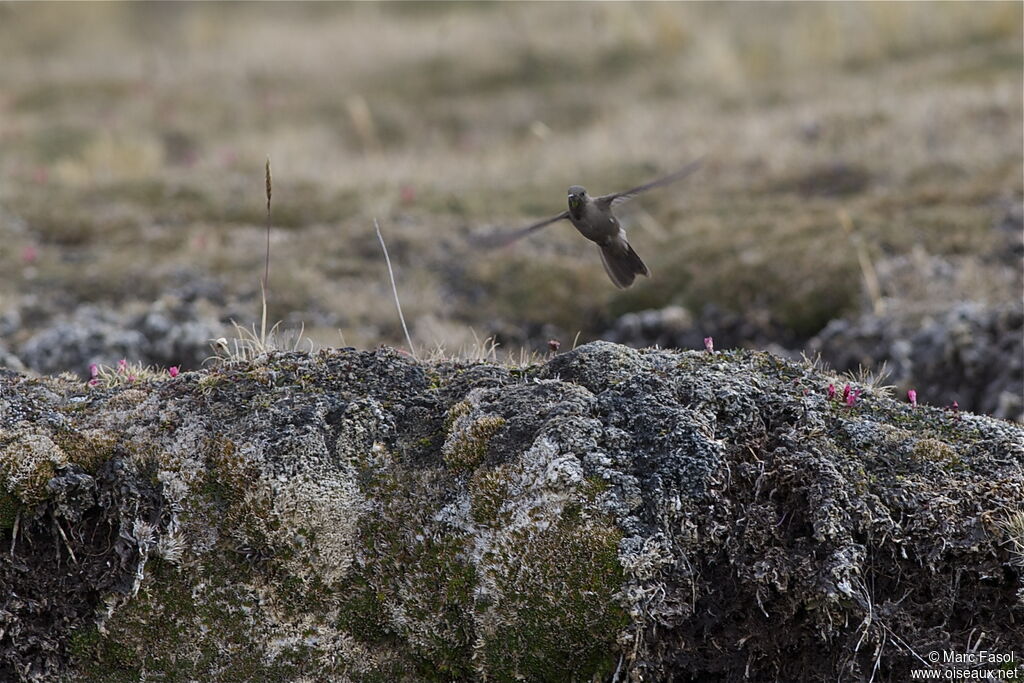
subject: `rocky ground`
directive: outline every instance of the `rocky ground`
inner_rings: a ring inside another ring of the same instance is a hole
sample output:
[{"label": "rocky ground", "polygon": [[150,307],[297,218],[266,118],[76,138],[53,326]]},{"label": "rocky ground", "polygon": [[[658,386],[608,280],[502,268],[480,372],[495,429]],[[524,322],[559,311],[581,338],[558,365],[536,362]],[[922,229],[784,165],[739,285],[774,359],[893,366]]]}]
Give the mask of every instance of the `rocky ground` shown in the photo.
[{"label": "rocky ground", "polygon": [[[388,242],[405,314],[416,347],[457,356],[491,338],[513,355],[598,339],[696,349],[711,335],[718,346],[815,355],[843,370],[888,365],[901,392],[916,387],[920,401],[1021,418],[1019,299],[1024,288],[1022,234],[1022,11],[1019,3],[819,4],[733,8],[711,4],[439,5],[367,4],[330,6],[110,5],[6,5],[0,12],[0,359],[8,366],[86,376],[92,363],[138,362],[195,369],[211,353],[208,339],[234,335],[231,319],[247,327],[259,319],[265,243],[264,161],[270,155],[274,170],[268,318],[323,348],[405,343],[372,221],[377,217]],[[474,251],[468,238],[478,232],[524,224],[564,209],[564,187],[580,182],[596,193],[631,186],[706,154],[705,168],[680,185],[650,193],[622,210],[632,241],[655,275],[622,292],[609,285],[592,248],[565,225],[496,252]]]},{"label": "rocky ground", "polygon": [[[740,347],[764,348],[795,360],[803,355],[818,358],[837,371],[858,374],[873,373],[903,394],[914,388],[921,402],[942,407],[956,403],[960,408],[1020,422],[1024,420],[1024,306],[1019,304],[993,305],[961,303],[947,311],[915,320],[900,314],[864,314],[856,318],[835,319],[806,343],[785,345],[787,335],[769,321],[731,313],[709,306],[697,317],[681,306],[624,314],[602,335],[605,339],[639,348],[650,346],[684,349],[703,349],[703,337],[711,335],[719,350]],[[120,313],[86,305],[35,332],[13,348],[0,347],[0,363],[15,370],[54,374],[73,369],[85,380],[91,365],[123,358],[160,368],[197,368],[215,355],[215,340],[225,335],[234,339],[240,334],[216,316],[217,306],[207,300],[188,301],[169,294],[151,306]],[[22,322],[15,314],[0,318],[0,332],[17,330]]]},{"label": "rocky ground", "polygon": [[770,349],[793,359],[805,354],[820,359],[839,372],[875,374],[904,394],[913,388],[925,403],[948,407],[955,403],[970,410],[1020,422],[1024,420],[1024,307],[1020,303],[996,306],[962,303],[944,312],[915,321],[899,314],[880,315],[866,313],[855,319],[835,319],[803,346],[786,348],[780,345],[775,330],[734,314],[725,314],[712,308],[697,318],[681,307],[626,314],[604,335],[610,340],[637,346],[654,345],[670,348],[701,348],[706,329],[725,332],[713,338],[719,347],[739,344]]},{"label": "rocky ground", "polygon": [[391,350],[275,354],[154,380],[114,381],[91,387],[68,379],[0,375],[0,583],[7,588],[0,610],[0,675],[7,680],[394,680],[904,680],[930,650],[966,652],[984,631],[986,650],[1007,653],[1024,640],[1024,430],[1010,422],[893,399],[875,385],[838,386],[840,377],[762,352],[642,351],[600,341],[528,367],[457,363],[422,363]]}]

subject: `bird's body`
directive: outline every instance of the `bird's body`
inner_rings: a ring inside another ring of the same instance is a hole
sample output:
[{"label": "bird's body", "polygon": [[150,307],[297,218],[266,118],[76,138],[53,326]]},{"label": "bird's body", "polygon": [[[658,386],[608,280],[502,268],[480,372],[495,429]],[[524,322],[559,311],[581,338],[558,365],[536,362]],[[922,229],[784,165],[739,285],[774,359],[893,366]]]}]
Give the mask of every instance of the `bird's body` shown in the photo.
[{"label": "bird's body", "polygon": [[624,230],[612,212],[612,208],[631,199],[644,191],[679,180],[699,168],[701,161],[699,160],[674,173],[628,191],[595,197],[590,197],[582,186],[574,185],[568,189],[568,210],[558,215],[510,233],[492,235],[476,241],[483,246],[499,246],[510,243],[545,226],[567,218],[584,237],[597,244],[605,270],[614,284],[620,288],[629,287],[638,275],[650,276],[650,270],[629,244]]},{"label": "bird's body", "polygon": [[602,207],[594,200],[587,196],[585,189],[579,186],[574,186],[569,189],[569,197],[577,196],[581,200],[574,208],[573,201],[570,199],[569,220],[584,237],[600,245],[618,236],[621,229],[618,219],[611,213],[610,206]]},{"label": "bird's body", "polygon": [[610,279],[619,288],[628,288],[639,274],[650,276],[650,270],[629,244],[626,233],[610,209],[614,195],[595,198],[591,198],[581,186],[572,186],[569,190],[569,205],[568,218],[575,228],[585,237],[598,245],[603,265]]}]

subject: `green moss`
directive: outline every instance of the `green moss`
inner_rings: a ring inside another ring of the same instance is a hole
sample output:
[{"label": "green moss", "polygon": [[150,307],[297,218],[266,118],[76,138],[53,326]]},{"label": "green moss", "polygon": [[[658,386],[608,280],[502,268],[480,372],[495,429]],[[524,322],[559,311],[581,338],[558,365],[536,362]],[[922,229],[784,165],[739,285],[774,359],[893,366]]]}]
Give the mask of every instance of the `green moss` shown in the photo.
[{"label": "green moss", "polygon": [[425,368],[424,371],[427,378],[429,389],[434,390],[441,388],[442,384],[442,380],[439,373],[431,368]]},{"label": "green moss", "polygon": [[144,673],[155,680],[176,681],[210,680],[287,681],[309,676],[334,678],[340,671],[315,658],[315,649],[301,644],[287,648],[273,656],[262,647],[266,626],[259,621],[267,596],[239,582],[237,576],[222,564],[223,556],[213,552],[211,559],[185,573],[158,559],[147,564],[147,576],[137,597],[116,611],[106,626],[107,634],[101,634],[93,627],[80,630],[72,636],[69,646],[78,680],[99,681],[138,681]]},{"label": "green moss", "polygon": [[606,678],[614,667],[616,635],[629,623],[626,613],[614,598],[622,585],[623,573],[616,554],[622,534],[615,527],[582,522],[579,517],[573,516],[541,532],[521,538],[523,555],[505,562],[495,579],[501,596],[489,616],[498,627],[486,637],[481,653],[494,680],[585,680]]},{"label": "green moss", "polygon": [[372,644],[384,642],[390,638],[386,629],[387,620],[383,607],[384,594],[376,590],[370,583],[371,579],[361,574],[357,574],[344,583],[340,591],[342,597],[337,626],[346,631],[359,641]]},{"label": "green moss", "polygon": [[498,513],[501,506],[508,497],[508,474],[505,468],[501,466],[492,470],[478,470],[473,474],[470,486],[470,513],[473,520],[479,524],[493,526],[498,522]]},{"label": "green moss", "polygon": [[230,585],[215,575],[198,577],[197,586],[168,564],[157,561],[152,564],[150,574],[136,598],[117,611],[107,625],[107,635],[82,632],[75,645],[78,670],[86,680],[124,680],[123,674],[132,674],[127,680],[139,680],[142,670],[162,680],[183,681],[207,678],[211,672],[230,671],[237,680],[263,680],[267,671],[261,650],[253,645],[259,641],[248,616],[259,607],[256,597]]},{"label": "green moss", "polygon": [[419,638],[410,640],[412,653],[419,672],[429,680],[444,681],[466,679],[472,672],[472,644],[474,636],[472,614],[473,591],[477,583],[476,568],[462,559],[467,541],[461,538],[447,538],[436,541],[429,539],[418,547],[413,559],[416,569],[413,579],[416,586],[430,599],[406,603],[406,614],[420,624],[429,624],[438,619],[444,624],[443,628],[418,633]]},{"label": "green moss", "polygon": [[595,476],[590,476],[586,478],[582,493],[590,502],[595,502],[599,496],[610,488],[610,484],[602,478]]},{"label": "green moss", "polygon": [[[419,680],[462,680],[475,677],[482,667],[493,680],[572,680],[607,674],[614,666],[616,636],[627,623],[627,616],[613,597],[620,590],[624,575],[618,561],[619,531],[609,522],[596,522],[582,510],[585,502],[595,500],[609,485],[594,477],[581,488],[582,499],[568,503],[557,525],[536,533],[524,533],[513,542],[514,556],[492,557],[479,567],[468,557],[474,540],[449,530],[437,535],[429,528],[439,503],[428,496],[435,486],[424,474],[391,470],[386,463],[377,463],[384,468],[360,480],[364,496],[381,504],[359,524],[360,563],[341,591],[344,595],[337,626],[368,646],[394,650],[394,666]],[[450,468],[469,469],[480,464],[495,433],[505,425],[505,419],[488,415],[472,422],[465,420],[472,407],[462,402],[450,410],[450,434],[444,457]],[[508,466],[476,469],[469,480],[470,514],[478,525],[501,526],[501,505],[509,497]],[[476,597],[482,570],[498,585],[493,599]],[[413,495],[395,495],[403,491],[421,492]]]},{"label": "green moss", "polygon": [[266,560],[272,558],[279,562],[287,560],[292,549],[273,544],[267,533],[279,527],[280,520],[273,510],[273,497],[261,485],[259,467],[244,456],[228,438],[212,439],[208,445],[207,469],[198,487],[198,493],[222,512],[217,519],[222,532],[223,549],[229,553],[229,557],[240,563]]},{"label": "green moss", "polygon": [[[477,581],[474,567],[461,559],[463,539],[428,540],[411,548],[405,547],[396,536],[389,543],[386,536],[379,536],[373,545],[374,551],[371,561],[348,582],[337,625],[360,641],[371,645],[402,644],[407,656],[406,667],[416,671],[418,679],[444,681],[468,678],[472,671],[472,594]],[[402,604],[403,618],[399,624],[390,620],[387,605]],[[388,533],[380,527],[374,533]]]},{"label": "green moss", "polygon": [[68,647],[72,665],[85,680],[107,683],[125,683],[141,680],[142,672],[129,647],[121,643],[103,636],[95,625],[88,625],[73,632],[70,638]]},{"label": "green moss", "polygon": [[423,494],[435,486],[410,472],[386,471],[363,481],[363,492],[367,499],[380,502],[379,508],[361,518],[358,528],[359,563],[341,590],[342,603],[337,624],[359,641],[375,648],[392,647],[396,653],[386,669],[374,672],[387,680],[389,673],[404,672],[401,677],[417,680],[464,680],[472,677],[473,643],[473,594],[478,581],[475,567],[468,557],[472,541],[469,537],[449,532],[433,534],[428,522],[436,513],[438,503]]},{"label": "green moss", "polygon": [[863,411],[877,421],[906,429],[924,437],[949,443],[972,444],[984,438],[978,428],[964,422],[957,412],[922,406],[913,409],[907,405],[890,402],[874,402],[864,406]]},{"label": "green moss", "polygon": [[91,658],[95,655],[97,647],[102,641],[98,628],[94,626],[87,626],[76,630],[70,635],[68,648],[70,654],[74,660],[82,660]]},{"label": "green moss", "polygon": [[0,490],[0,531],[5,531],[13,528],[16,519],[21,509],[19,502],[13,495],[6,491]]},{"label": "green moss", "polygon": [[223,384],[227,381],[225,377],[219,373],[212,372],[207,374],[202,375],[198,381],[197,386],[203,395],[209,395],[219,386]]},{"label": "green moss", "polygon": [[268,562],[268,567],[282,613],[292,618],[300,619],[309,614],[325,615],[331,613],[338,602],[339,595],[336,587],[329,586],[313,572],[297,575],[284,570],[281,556],[276,556]]},{"label": "green moss", "polygon": [[933,438],[924,438],[915,443],[912,450],[912,456],[915,460],[924,462],[926,461],[948,466],[955,466],[961,464],[962,461],[957,452],[950,444]]},{"label": "green moss", "polygon": [[444,429],[445,433],[450,433],[453,426],[458,419],[459,418],[469,414],[473,408],[467,401],[460,401],[452,406],[448,411],[445,420]]},{"label": "green moss", "polygon": [[0,431],[0,491],[6,491],[12,494],[23,504],[33,505],[44,500],[47,496],[46,485],[56,474],[56,466],[67,458],[61,449],[46,437],[32,435],[11,437],[9,432]]},{"label": "green moss", "polygon": [[88,473],[95,474],[103,464],[107,462],[113,455],[118,442],[118,436],[110,431],[96,429],[81,431],[66,431],[58,432],[54,437],[55,442],[65,453],[69,462],[79,465]]},{"label": "green moss", "polygon": [[484,416],[472,422],[462,433],[454,436],[445,446],[443,453],[444,460],[449,467],[456,470],[471,470],[481,463],[486,455],[490,440],[505,424],[506,420],[499,416]]}]

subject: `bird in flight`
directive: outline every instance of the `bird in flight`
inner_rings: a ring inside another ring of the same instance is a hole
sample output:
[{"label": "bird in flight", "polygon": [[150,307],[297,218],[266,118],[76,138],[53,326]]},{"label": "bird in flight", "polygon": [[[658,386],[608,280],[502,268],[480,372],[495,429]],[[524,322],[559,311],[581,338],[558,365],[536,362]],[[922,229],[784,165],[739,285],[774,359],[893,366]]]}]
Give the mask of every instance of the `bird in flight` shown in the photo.
[{"label": "bird in flight", "polygon": [[699,159],[672,173],[629,190],[591,198],[583,187],[575,185],[568,189],[568,209],[559,214],[514,231],[498,232],[473,238],[473,242],[478,246],[489,248],[504,246],[560,220],[568,219],[583,236],[597,244],[605,270],[616,287],[623,289],[632,285],[637,274],[650,277],[650,270],[634,250],[627,240],[625,231],[611,210],[644,192],[681,180],[700,168],[703,159]]}]

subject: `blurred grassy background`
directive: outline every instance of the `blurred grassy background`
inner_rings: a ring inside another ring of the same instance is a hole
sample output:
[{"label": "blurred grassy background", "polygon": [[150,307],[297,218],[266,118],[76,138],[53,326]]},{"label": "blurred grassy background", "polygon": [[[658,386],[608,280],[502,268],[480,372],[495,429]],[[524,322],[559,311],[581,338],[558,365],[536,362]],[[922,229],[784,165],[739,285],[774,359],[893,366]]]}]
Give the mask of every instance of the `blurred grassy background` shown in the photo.
[{"label": "blurred grassy background", "polygon": [[[796,346],[834,318],[866,307],[860,267],[836,216],[847,211],[875,261],[911,256],[896,276],[883,280],[883,297],[913,316],[962,300],[1009,301],[1021,296],[1020,264],[999,228],[1022,202],[1022,5],[1018,3],[917,3],[679,4],[606,3],[168,4],[3,4],[0,16],[0,310],[31,307],[41,317],[89,302],[116,307],[159,298],[173,286],[215,291],[223,315],[256,320],[263,263],[263,160],[270,155],[275,176],[269,316],[297,325],[322,344],[369,346],[402,340],[371,218],[379,217],[394,262],[403,305],[417,344],[454,349],[495,333],[509,347],[596,337],[624,312],[679,303],[698,311],[708,303],[746,315],[768,316]],[[621,293],[608,282],[593,248],[564,223],[498,252],[473,252],[464,238],[475,230],[520,224],[563,210],[566,186],[579,182],[596,194],[623,189],[703,155],[710,155],[706,168],[683,184],[647,195],[624,212],[634,244],[656,275]],[[952,275],[936,281],[927,265],[935,257],[952,264]]]}]

